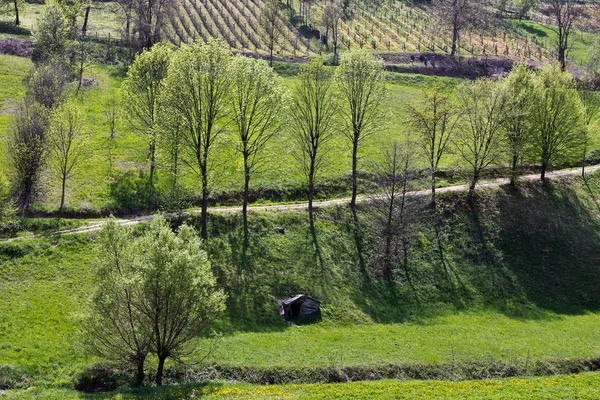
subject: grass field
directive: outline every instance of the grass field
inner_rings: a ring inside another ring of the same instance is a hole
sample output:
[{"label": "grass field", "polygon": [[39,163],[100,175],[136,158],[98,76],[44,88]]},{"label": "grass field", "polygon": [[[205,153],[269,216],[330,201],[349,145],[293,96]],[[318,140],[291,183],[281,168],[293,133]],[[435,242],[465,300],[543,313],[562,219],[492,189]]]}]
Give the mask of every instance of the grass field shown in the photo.
[{"label": "grass field", "polygon": [[84,395],[70,390],[48,390],[8,391],[6,399],[66,400],[77,399],[92,399],[105,398],[118,400],[135,399],[283,399],[460,399],[500,399],[504,400],[523,399],[569,399],[592,400],[600,398],[600,372],[575,375],[563,375],[539,378],[514,378],[499,380],[471,381],[452,382],[446,381],[403,381],[386,380],[374,382],[354,382],[341,384],[293,385],[276,385],[260,386],[244,384],[213,383],[206,385],[184,385],[153,389],[130,391],[109,395]]},{"label": "grass field", "polygon": [[[415,294],[401,277],[393,288],[363,268],[370,268],[376,247],[365,224],[364,267],[350,227],[351,217],[345,209],[320,210],[316,232],[323,262],[318,260],[303,212],[255,213],[250,215],[251,243],[248,254],[250,264],[242,277],[236,274],[242,240],[238,216],[212,216],[207,248],[222,287],[230,294],[227,312],[212,326],[215,331],[225,333],[221,345],[208,362],[228,368],[239,367],[276,370],[390,365],[457,365],[506,363],[518,366],[549,360],[590,359],[600,357],[598,262],[600,210],[594,201],[600,191],[600,174],[593,174],[584,183],[575,178],[551,185],[524,184],[518,192],[501,189],[484,191],[472,207],[461,195],[445,195],[439,206],[448,211],[442,222],[443,249],[450,276],[440,270],[434,229],[425,227],[412,254]],[[85,356],[78,344],[76,322],[92,289],[90,281],[93,236],[79,235],[17,241],[0,245],[0,363],[14,365],[28,377],[28,385],[70,388],[79,372],[95,359]],[[275,300],[294,293],[308,293],[323,301],[323,322],[310,326],[286,326],[280,318]],[[272,231],[277,226],[287,227],[285,236]],[[368,224],[368,208],[361,211],[363,223]],[[201,340],[197,355],[209,344]]]}]

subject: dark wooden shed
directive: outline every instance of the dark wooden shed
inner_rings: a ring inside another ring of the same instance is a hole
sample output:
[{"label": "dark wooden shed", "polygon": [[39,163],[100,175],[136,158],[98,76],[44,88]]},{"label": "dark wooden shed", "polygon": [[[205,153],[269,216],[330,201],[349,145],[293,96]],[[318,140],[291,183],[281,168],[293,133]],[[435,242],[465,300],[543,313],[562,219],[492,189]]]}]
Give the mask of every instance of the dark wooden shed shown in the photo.
[{"label": "dark wooden shed", "polygon": [[280,314],[288,321],[296,323],[300,321],[305,322],[311,322],[321,320],[320,301],[317,300],[303,294],[299,294],[295,296],[284,300],[279,300],[278,303],[280,307]]}]

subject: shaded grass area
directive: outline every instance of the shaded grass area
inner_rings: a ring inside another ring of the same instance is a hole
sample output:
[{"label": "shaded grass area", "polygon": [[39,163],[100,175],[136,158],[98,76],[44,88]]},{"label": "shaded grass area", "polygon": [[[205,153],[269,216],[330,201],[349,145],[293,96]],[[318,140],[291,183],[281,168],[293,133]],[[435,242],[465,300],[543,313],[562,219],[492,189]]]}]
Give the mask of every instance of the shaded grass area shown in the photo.
[{"label": "shaded grass area", "polygon": [[[461,194],[446,194],[440,198],[440,215],[421,229],[411,257],[414,291],[401,274],[393,284],[382,280],[374,271],[377,240],[370,227],[370,205],[359,209],[359,221],[364,243],[357,248],[355,220],[345,207],[318,210],[316,236],[310,232],[304,212],[250,213],[250,245],[243,260],[243,238],[239,216],[211,215],[208,250],[220,284],[229,294],[228,310],[211,328],[226,335],[206,366],[189,370],[171,369],[170,379],[182,379],[182,372],[195,381],[211,377],[247,379],[260,382],[275,371],[286,376],[316,367],[331,371],[356,367],[362,375],[378,368],[418,365],[441,369],[443,365],[518,366],[555,360],[589,360],[600,357],[599,317],[600,287],[600,210],[596,203],[600,190],[600,174],[589,175],[585,183],[576,177],[549,184],[523,183],[517,192],[507,189],[481,191],[473,201]],[[78,345],[76,322],[92,289],[90,244],[94,236],[79,235],[0,243],[0,365],[12,364],[22,372],[30,386],[72,387],[74,379],[93,359],[86,356]],[[323,323],[299,327],[286,325],[278,314],[277,299],[303,292],[322,300]],[[195,356],[201,356],[211,343],[201,339]],[[285,235],[274,231],[275,227],[285,227]]]},{"label": "shaded grass area", "polygon": [[86,395],[67,390],[56,390],[44,391],[36,390],[8,392],[7,399],[93,399],[97,398],[126,399],[236,399],[244,398],[261,399],[332,399],[336,398],[357,399],[404,399],[427,398],[456,399],[539,399],[560,398],[597,399],[600,395],[600,373],[590,373],[575,375],[563,375],[540,378],[516,378],[479,381],[406,381],[386,380],[374,382],[354,382],[341,384],[291,385],[274,385],[260,386],[244,384],[232,384],[214,383],[203,385],[182,385],[126,391],[111,395]]}]

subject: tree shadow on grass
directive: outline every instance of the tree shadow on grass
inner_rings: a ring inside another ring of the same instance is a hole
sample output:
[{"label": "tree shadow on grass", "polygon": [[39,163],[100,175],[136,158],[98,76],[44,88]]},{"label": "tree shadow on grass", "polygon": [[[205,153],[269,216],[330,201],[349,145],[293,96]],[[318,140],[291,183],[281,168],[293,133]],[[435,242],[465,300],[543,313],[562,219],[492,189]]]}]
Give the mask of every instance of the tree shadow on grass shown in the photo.
[{"label": "tree shadow on grass", "polygon": [[600,309],[600,223],[582,202],[575,190],[567,185],[548,184],[527,184],[517,193],[511,193],[509,188],[503,188],[504,192],[498,203],[499,221],[498,248],[502,253],[504,266],[513,273],[527,300],[539,308],[561,314],[579,314]]}]

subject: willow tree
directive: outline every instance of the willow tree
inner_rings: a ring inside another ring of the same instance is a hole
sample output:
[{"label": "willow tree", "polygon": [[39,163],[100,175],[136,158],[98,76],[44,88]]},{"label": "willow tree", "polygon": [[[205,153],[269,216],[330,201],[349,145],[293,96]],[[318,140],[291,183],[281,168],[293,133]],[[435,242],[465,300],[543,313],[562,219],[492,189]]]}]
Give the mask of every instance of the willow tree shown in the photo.
[{"label": "willow tree", "polygon": [[159,124],[160,99],[165,87],[165,81],[172,56],[171,50],[164,44],[158,44],[150,50],[146,50],[136,57],[128,71],[127,78],[122,85],[123,103],[130,121],[139,133],[145,137],[149,150],[150,171],[149,180],[151,192],[151,204],[154,205],[154,182],[156,166],[156,147]]},{"label": "willow tree", "polygon": [[251,176],[262,160],[260,154],[275,134],[280,131],[284,108],[287,103],[287,93],[282,80],[265,62],[244,57],[237,57],[233,60],[231,75],[231,115],[237,136],[236,150],[243,156],[244,181],[243,202],[242,210],[245,240],[248,241],[248,231],[247,212],[249,192],[249,185]]},{"label": "willow tree", "polygon": [[340,59],[340,65],[337,69],[335,77],[341,100],[341,112],[344,122],[343,133],[352,144],[352,195],[350,204],[351,208],[355,209],[358,187],[358,155],[360,143],[378,131],[382,123],[384,100],[386,96],[386,89],[384,85],[384,65],[383,60],[375,56],[368,50],[358,49],[345,52]]},{"label": "willow tree", "polygon": [[212,152],[216,142],[226,129],[230,107],[231,73],[232,55],[226,44],[220,41],[212,40],[206,44],[197,42],[190,45],[183,45],[173,58],[166,81],[166,89],[163,99],[166,112],[181,122],[181,137],[182,145],[188,156],[184,161],[201,179],[201,235],[205,240],[208,236],[207,228],[208,200],[211,189],[210,175],[212,164]]}]

